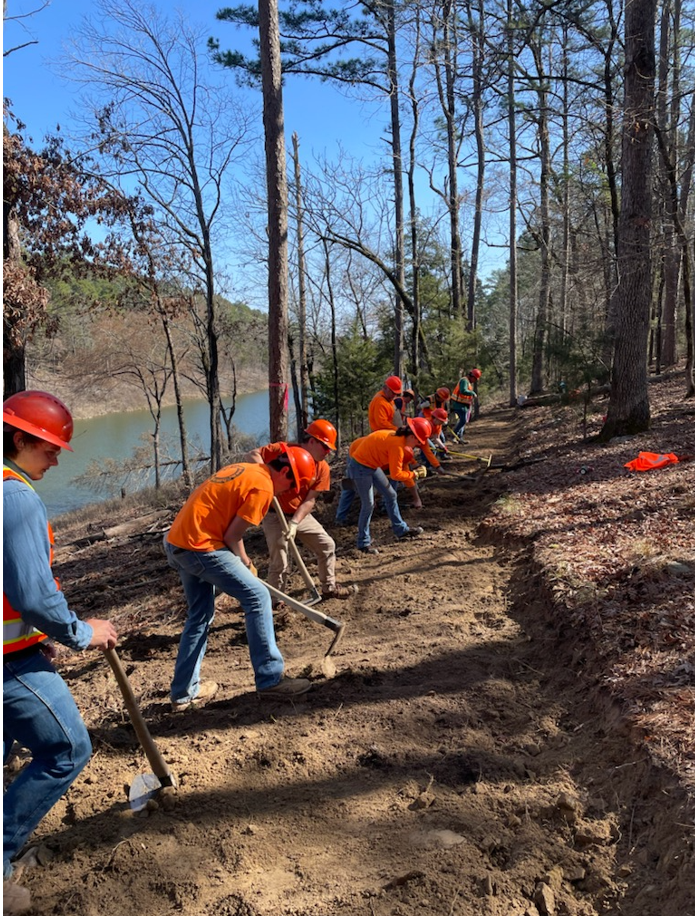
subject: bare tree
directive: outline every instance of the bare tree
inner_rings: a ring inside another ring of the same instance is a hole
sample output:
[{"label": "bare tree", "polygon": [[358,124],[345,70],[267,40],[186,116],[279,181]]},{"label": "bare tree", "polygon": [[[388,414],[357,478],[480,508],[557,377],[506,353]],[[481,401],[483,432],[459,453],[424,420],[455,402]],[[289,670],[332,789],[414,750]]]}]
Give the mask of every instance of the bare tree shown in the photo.
[{"label": "bare tree", "polygon": [[205,351],[201,359],[205,376],[205,390],[210,410],[211,468],[216,470],[223,461],[217,315],[215,299],[217,280],[217,250],[225,239],[221,207],[230,182],[233,163],[240,161],[250,141],[249,120],[238,103],[227,92],[204,77],[204,36],[190,28],[180,17],[172,22],[155,9],[130,0],[98,0],[99,19],[86,18],[72,45],[70,61],[72,77],[88,86],[92,109],[99,127],[92,139],[97,145],[109,175],[123,182],[137,180],[168,234],[188,257],[190,287],[205,299]]},{"label": "bare tree", "polygon": [[652,222],[651,171],[654,129],[655,43],[656,0],[634,0],[625,7],[625,81],[623,123],[622,172],[623,177],[619,231],[618,258],[619,281],[615,293],[616,334],[611,393],[607,417],[600,435],[604,441],[616,435],[637,433],[650,427],[650,411],[647,387],[647,341],[652,287],[650,235]]},{"label": "bare tree", "polygon": [[288,248],[287,241],[288,219],[288,194],[286,168],[279,27],[277,0],[260,0],[258,9],[263,99],[263,118],[266,148],[266,171],[268,222],[269,355],[270,413],[270,434],[274,441],[286,439],[288,427],[286,406],[288,390]]}]

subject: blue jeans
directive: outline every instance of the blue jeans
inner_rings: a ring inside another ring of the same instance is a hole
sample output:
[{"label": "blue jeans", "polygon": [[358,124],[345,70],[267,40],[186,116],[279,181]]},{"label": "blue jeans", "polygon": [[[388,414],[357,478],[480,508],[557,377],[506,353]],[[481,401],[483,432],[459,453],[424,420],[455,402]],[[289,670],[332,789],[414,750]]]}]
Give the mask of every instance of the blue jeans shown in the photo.
[{"label": "blue jeans", "polygon": [[367,547],[371,545],[370,524],[374,508],[374,487],[380,493],[393,530],[396,537],[402,537],[409,529],[401,516],[395,490],[391,487],[385,474],[381,468],[373,469],[359,463],[353,458],[349,458],[347,468],[347,476],[354,481],[354,487],[360,499],[361,504],[358,522],[358,530],[357,543],[358,548]]},{"label": "blue jeans", "polygon": [[7,879],[12,873],[12,860],[18,856],[28,839],[43,818],[65,793],[90,759],[92,749],[88,732],[70,691],[63,679],[43,653],[39,651],[14,662],[4,662],[3,670],[3,764],[8,760],[14,740],[31,751],[32,760],[16,777],[5,792],[3,802],[3,874]]},{"label": "blue jeans", "polygon": [[343,524],[347,522],[349,511],[355,499],[355,490],[342,488],[341,491],[335,518],[336,523]]},{"label": "blue jeans", "polygon": [[452,404],[451,407],[457,418],[457,423],[453,430],[454,434],[459,437],[463,435],[468,418],[470,407],[463,405],[456,405]]},{"label": "blue jeans", "polygon": [[185,550],[168,543],[165,535],[164,543],[169,565],[178,570],[188,605],[188,616],[182,632],[171,688],[171,702],[181,702],[196,698],[199,689],[201,665],[206,649],[209,630],[213,620],[215,590],[226,593],[240,602],[245,616],[245,624],[251,662],[254,670],[256,688],[261,690],[276,686],[283,678],[284,662],[275,640],[270,593],[262,582],[229,549],[207,552]]}]

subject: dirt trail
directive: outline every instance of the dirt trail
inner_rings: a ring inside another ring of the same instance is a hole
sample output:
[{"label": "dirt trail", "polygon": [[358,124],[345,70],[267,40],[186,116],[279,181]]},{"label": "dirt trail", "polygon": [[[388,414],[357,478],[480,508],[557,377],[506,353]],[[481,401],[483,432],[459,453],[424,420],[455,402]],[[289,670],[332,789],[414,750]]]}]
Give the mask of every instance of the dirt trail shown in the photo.
[{"label": "dirt trail", "polygon": [[[222,684],[218,697],[204,709],[174,717],[166,696],[184,608],[179,583],[162,561],[159,523],[141,537],[86,546],[86,531],[59,531],[63,585],[79,609],[117,617],[123,636],[121,654],[154,736],[181,785],[177,807],[133,816],[121,788],[146,766],[105,663],[91,655],[66,657],[65,670],[94,737],[95,757],[74,788],[43,823],[36,837],[54,856],[47,866],[25,872],[38,915],[119,916],[125,912],[198,916],[454,916],[595,916],[684,916],[695,913],[692,842],[678,787],[634,748],[617,712],[592,690],[591,664],[581,644],[559,638],[528,555],[479,534],[479,523],[507,487],[507,475],[458,459],[447,467],[469,479],[433,478],[423,484],[423,511],[405,510],[406,519],[423,524],[425,535],[407,544],[395,542],[385,518],[377,518],[373,532],[380,556],[367,558],[353,550],[355,529],[333,527],[334,505],[323,504],[318,512],[339,543],[339,579],[360,585],[354,600],[325,604],[323,611],[348,623],[332,680],[322,678],[320,662],[333,634],[293,613],[277,634],[291,674],[308,673],[316,688],[293,706],[259,702],[254,694],[241,617],[231,600],[221,599],[204,666],[204,676]],[[467,450],[503,459],[511,451],[512,415],[501,411],[474,424]],[[248,544],[263,574],[266,564],[263,537],[256,533]]]}]

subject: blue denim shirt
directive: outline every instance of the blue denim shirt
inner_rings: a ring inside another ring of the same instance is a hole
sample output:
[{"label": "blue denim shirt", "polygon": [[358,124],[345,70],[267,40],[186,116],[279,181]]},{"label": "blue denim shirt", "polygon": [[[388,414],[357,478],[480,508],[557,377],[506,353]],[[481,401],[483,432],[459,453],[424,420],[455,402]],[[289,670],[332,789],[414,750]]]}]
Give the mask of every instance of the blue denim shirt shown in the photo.
[{"label": "blue denim shirt", "polygon": [[[13,608],[21,615],[22,619],[58,642],[78,651],[89,646],[93,632],[92,627],[79,619],[69,607],[62,591],[57,588],[50,565],[50,545],[48,537],[48,523],[46,509],[38,494],[29,486],[15,479],[3,481],[3,590]],[[5,464],[21,474],[21,469],[5,458]]]}]

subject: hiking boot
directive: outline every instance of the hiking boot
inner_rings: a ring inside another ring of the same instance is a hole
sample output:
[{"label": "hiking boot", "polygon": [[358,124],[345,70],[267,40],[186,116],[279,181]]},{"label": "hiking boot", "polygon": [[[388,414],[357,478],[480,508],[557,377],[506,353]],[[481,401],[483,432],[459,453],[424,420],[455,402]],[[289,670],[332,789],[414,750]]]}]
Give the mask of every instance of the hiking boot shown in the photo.
[{"label": "hiking boot", "polygon": [[335,585],[331,586],[322,586],[322,596],[323,600],[328,600],[334,598],[344,600],[352,597],[356,590],[354,586],[344,586]]},{"label": "hiking boot", "polygon": [[358,550],[363,553],[373,555],[378,555],[379,551],[376,547],[370,546],[359,547]]},{"label": "hiking boot", "polygon": [[201,706],[213,699],[219,689],[219,685],[213,681],[201,681],[199,687],[199,691],[195,698],[179,701],[172,701],[171,706],[172,711],[177,713]]},{"label": "hiking boot", "polygon": [[414,538],[420,536],[423,532],[423,528],[418,526],[418,527],[409,528],[404,534],[399,537],[399,540],[408,539]]},{"label": "hiking boot", "polygon": [[29,890],[6,878],[3,882],[3,916],[19,916],[29,911],[32,905]]},{"label": "hiking boot", "polygon": [[296,697],[309,691],[311,687],[311,682],[305,678],[299,678],[283,677],[283,679],[275,686],[258,691],[259,697],[281,700],[291,701]]}]

